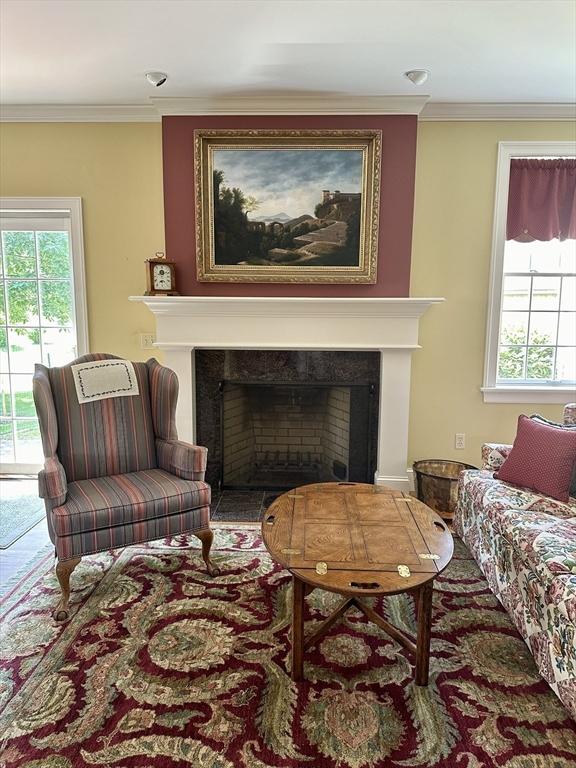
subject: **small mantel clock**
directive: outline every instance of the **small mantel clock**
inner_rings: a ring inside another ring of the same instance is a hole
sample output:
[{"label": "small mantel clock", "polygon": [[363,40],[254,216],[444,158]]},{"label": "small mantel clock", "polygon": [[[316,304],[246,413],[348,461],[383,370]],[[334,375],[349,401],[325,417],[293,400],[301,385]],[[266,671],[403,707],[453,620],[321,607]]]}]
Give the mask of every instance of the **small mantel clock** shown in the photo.
[{"label": "small mantel clock", "polygon": [[179,295],[175,288],[176,283],[175,278],[175,263],[167,260],[162,252],[157,252],[154,258],[149,259],[145,262],[147,266],[147,289],[144,295]]}]

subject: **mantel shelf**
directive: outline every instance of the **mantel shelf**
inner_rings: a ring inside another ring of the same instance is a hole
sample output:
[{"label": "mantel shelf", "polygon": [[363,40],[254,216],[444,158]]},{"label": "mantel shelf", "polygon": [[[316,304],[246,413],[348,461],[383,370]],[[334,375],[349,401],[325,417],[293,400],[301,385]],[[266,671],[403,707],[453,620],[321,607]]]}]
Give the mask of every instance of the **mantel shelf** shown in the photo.
[{"label": "mantel shelf", "polygon": [[254,349],[379,350],[413,350],[419,348],[418,335],[419,320],[429,307],[445,300],[440,298],[401,297],[361,298],[157,296],[130,296],[131,301],[144,303],[156,318],[157,347],[166,350],[183,348]]},{"label": "mantel shelf", "polygon": [[410,297],[353,298],[271,297],[166,296],[130,296],[128,300],[144,303],[154,315],[233,316],[252,317],[257,316],[274,318],[304,316],[381,318],[392,317],[419,318],[431,305],[443,302],[444,298]]}]

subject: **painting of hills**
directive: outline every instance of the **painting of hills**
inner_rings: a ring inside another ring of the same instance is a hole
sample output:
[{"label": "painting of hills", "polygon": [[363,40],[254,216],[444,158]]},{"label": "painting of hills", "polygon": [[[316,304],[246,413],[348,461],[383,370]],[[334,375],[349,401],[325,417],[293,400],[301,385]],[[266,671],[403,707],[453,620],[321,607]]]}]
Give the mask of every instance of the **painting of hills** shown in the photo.
[{"label": "painting of hills", "polygon": [[214,256],[215,265],[256,265],[260,267],[286,265],[303,267],[358,266],[360,258],[363,156],[360,149],[323,148],[315,149],[219,148],[214,150],[212,178],[213,188]]}]

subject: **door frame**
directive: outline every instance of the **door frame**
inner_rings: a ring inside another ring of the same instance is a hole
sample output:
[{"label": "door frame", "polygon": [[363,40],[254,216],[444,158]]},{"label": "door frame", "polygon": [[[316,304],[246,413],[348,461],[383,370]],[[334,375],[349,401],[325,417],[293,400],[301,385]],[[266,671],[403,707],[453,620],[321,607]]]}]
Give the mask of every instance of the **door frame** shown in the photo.
[{"label": "door frame", "polygon": [[[87,308],[83,226],[81,197],[14,197],[2,196],[0,200],[0,211],[3,215],[18,218],[19,213],[32,214],[40,219],[45,212],[51,215],[59,213],[70,220],[70,244],[73,272],[74,311],[78,356],[87,354],[89,350],[88,319]],[[0,463],[0,474],[36,474],[42,466],[38,464],[12,463]]]}]

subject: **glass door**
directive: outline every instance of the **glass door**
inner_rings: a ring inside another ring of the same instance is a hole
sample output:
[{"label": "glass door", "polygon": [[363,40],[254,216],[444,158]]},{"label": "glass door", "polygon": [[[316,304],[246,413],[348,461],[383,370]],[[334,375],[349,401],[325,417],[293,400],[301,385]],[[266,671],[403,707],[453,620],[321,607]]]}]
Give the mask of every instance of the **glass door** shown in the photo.
[{"label": "glass door", "polygon": [[13,219],[1,217],[0,222],[0,273],[1,279],[0,302],[0,473],[35,473],[43,462],[39,428],[32,395],[32,377],[35,363],[41,362],[48,366],[62,365],[77,357],[73,261],[71,251],[70,219],[66,218],[17,217]]}]

